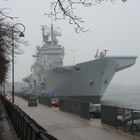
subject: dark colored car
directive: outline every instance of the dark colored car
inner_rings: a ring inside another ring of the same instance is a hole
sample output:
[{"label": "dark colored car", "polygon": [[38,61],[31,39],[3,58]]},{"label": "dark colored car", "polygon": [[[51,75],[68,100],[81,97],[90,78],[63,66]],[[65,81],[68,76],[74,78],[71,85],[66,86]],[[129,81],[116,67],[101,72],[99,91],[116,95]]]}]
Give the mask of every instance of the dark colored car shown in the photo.
[{"label": "dark colored car", "polygon": [[90,104],[89,110],[90,116],[90,117],[95,118],[100,118],[101,116],[101,105],[99,104]]},{"label": "dark colored car", "polygon": [[37,97],[29,97],[28,102],[28,106],[37,106],[38,105],[37,102]]},{"label": "dark colored car", "polygon": [[[124,118],[123,115],[121,115],[117,116],[118,124],[121,125],[128,123],[127,122],[132,120],[132,112],[128,112],[124,114]],[[138,111],[134,111],[133,114],[133,119],[135,120],[140,119],[140,112]]]}]

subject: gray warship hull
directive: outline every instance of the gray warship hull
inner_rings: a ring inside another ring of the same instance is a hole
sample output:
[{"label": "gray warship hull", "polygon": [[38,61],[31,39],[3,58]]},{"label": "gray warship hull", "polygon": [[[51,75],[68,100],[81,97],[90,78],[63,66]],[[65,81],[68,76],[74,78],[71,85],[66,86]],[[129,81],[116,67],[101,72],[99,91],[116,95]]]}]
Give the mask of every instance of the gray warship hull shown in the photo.
[{"label": "gray warship hull", "polygon": [[136,58],[135,56],[129,57],[131,56],[127,57],[123,56],[124,57],[105,57],[86,62],[78,64],[74,66],[68,67],[60,67],[47,71],[46,83],[46,87],[45,91],[49,93],[51,92],[52,93],[57,96],[68,96],[74,97],[79,96],[77,97],[81,98],[85,96],[90,98],[91,96],[98,100],[102,96],[112,79],[115,73],[123,69],[127,68],[131,66],[135,63]]},{"label": "gray warship hull", "polygon": [[129,67],[135,64],[136,58],[136,56],[131,56],[125,57],[127,56],[110,57],[106,56],[106,54],[107,50],[102,51],[98,56],[98,49],[95,56],[95,59],[90,61],[77,64],[73,66],[63,66],[64,51],[64,47],[58,43],[57,37],[61,37],[61,33],[57,30],[59,28],[54,28],[53,24],[51,24],[51,28],[47,28],[44,24],[42,27],[42,31],[43,43],[41,46],[37,46],[36,50],[36,54],[32,56],[36,59],[34,63],[31,67],[31,74],[24,78],[23,81],[27,82],[29,86],[27,90],[28,94],[35,94],[39,95],[43,93],[47,96],[51,96],[68,97],[80,99],[84,98],[84,100],[86,100],[93,99],[99,101],[99,100],[102,96],[107,88],[113,77],[115,73],[121,70]]}]

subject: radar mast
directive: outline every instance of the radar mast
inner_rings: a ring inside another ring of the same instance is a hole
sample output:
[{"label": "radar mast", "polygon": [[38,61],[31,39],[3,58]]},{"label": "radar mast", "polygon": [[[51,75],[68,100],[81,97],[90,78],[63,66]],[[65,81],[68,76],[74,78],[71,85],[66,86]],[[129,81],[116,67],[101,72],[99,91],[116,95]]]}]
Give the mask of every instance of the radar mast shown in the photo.
[{"label": "radar mast", "polygon": [[54,16],[52,12],[49,14],[45,14],[48,15],[51,19],[51,28],[49,28],[45,25],[42,25],[42,29],[40,30],[42,30],[43,42],[47,43],[45,44],[51,43],[49,44],[56,45],[58,42],[59,41],[55,38],[62,35],[61,34],[59,30],[58,29],[60,28],[56,27],[58,28],[54,28],[53,23],[53,16]]}]

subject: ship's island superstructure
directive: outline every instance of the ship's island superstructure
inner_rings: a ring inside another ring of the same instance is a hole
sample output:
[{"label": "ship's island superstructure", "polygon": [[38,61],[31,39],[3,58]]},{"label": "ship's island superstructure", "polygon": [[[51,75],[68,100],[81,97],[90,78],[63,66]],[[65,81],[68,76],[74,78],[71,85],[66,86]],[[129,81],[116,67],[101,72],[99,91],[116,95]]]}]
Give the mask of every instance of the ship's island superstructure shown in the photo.
[{"label": "ship's island superstructure", "polygon": [[38,45],[36,55],[34,55],[35,59],[35,63],[32,65],[31,70],[31,74],[27,77],[22,80],[26,82],[27,82],[29,86],[28,93],[32,94],[36,94],[38,95],[42,93],[50,94],[50,92],[52,96],[65,97],[69,97],[89,99],[95,99],[95,102],[98,102],[100,98],[104,93],[115,73],[121,70],[129,67],[135,64],[136,58],[136,56],[122,56],[110,57],[106,56],[106,51],[101,52],[99,56],[97,56],[97,54],[95,59],[90,61],[77,64],[73,66],[63,66],[64,51],[64,47],[58,44],[57,36],[61,36],[60,32],[56,28],[55,30],[52,23],[50,29],[45,26],[42,26],[43,45],[40,48]]}]

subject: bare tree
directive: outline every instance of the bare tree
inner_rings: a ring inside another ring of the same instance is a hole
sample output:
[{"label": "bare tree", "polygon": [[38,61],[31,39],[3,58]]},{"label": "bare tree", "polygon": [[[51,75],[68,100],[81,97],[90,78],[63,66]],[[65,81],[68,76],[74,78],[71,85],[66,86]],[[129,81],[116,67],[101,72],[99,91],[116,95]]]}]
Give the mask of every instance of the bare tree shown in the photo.
[{"label": "bare tree", "polygon": [[[74,12],[75,10],[75,6],[79,5],[77,6],[89,7],[95,4],[100,4],[106,1],[112,1],[112,2],[116,0],[52,0],[51,5],[52,10],[53,8],[53,14],[50,15],[53,15],[55,20],[63,19],[67,19],[68,20],[70,24],[74,24],[75,28],[75,30],[77,33],[82,32],[87,32],[88,30],[89,29],[85,29],[82,25],[82,24],[84,21],[81,17],[77,16]],[[122,2],[126,2],[128,0],[121,0]],[[47,15],[49,15],[48,13]]]},{"label": "bare tree", "polygon": [[8,47],[6,40],[8,39],[5,39],[7,34],[3,26],[4,19],[2,18],[0,18],[0,83],[1,85],[3,81],[4,82],[6,78],[6,75],[8,71],[9,59],[9,45]]},{"label": "bare tree", "polygon": [[[12,36],[13,36],[12,32],[12,28],[14,23],[13,24],[13,19],[17,18],[16,17],[12,17],[10,16],[6,13],[6,9],[0,9],[0,84],[1,84],[6,81],[8,70],[10,65],[12,49]],[[15,53],[20,53],[18,47],[21,42],[18,37],[19,28],[18,30],[18,28],[14,28],[14,37],[15,41],[14,39],[15,45]]]}]

